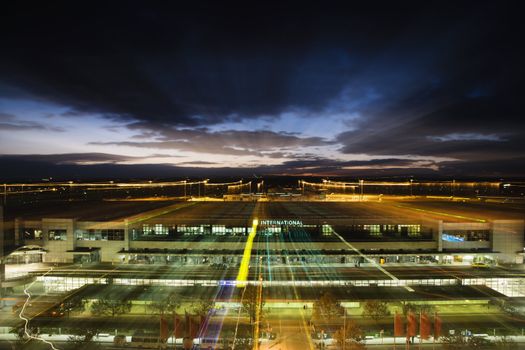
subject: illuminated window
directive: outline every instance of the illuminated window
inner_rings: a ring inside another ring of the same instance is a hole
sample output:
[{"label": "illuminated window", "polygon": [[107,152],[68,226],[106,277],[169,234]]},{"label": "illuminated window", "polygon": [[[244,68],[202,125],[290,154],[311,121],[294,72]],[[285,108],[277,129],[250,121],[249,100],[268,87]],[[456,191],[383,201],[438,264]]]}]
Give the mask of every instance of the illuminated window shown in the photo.
[{"label": "illuminated window", "polygon": [[282,229],[280,225],[276,225],[268,227],[268,231],[272,234],[280,234],[282,231]]},{"label": "illuminated window", "polygon": [[48,240],[55,240],[65,241],[67,238],[67,230],[63,229],[50,229],[52,230],[48,230]]},{"label": "illuminated window", "polygon": [[244,227],[232,227],[232,233],[235,235],[245,235],[245,231],[246,232]]},{"label": "illuminated window", "polygon": [[168,235],[169,231],[169,227],[165,226],[162,224],[156,224],[152,225],[148,224],[144,224],[143,227],[143,231],[144,235]]},{"label": "illuminated window", "polygon": [[177,232],[182,234],[185,235],[202,235],[203,233],[203,229],[202,225],[200,226],[190,226],[183,224],[181,225],[177,225]]},{"label": "illuminated window", "polygon": [[380,225],[365,225],[363,226],[364,230],[369,232],[370,236],[382,236],[381,228]]},{"label": "illuminated window", "polygon": [[421,225],[417,224],[412,224],[414,225],[398,225],[399,232],[406,233],[408,237],[420,237],[421,235],[421,229],[420,231]]},{"label": "illuminated window", "polygon": [[27,240],[41,240],[42,238],[42,230],[33,228],[23,228],[22,231],[23,238]]},{"label": "illuminated window", "polygon": [[152,227],[151,228],[149,224],[144,224],[143,227],[143,232],[145,235],[154,234],[154,231]]},{"label": "illuminated window", "polygon": [[390,225],[383,225],[383,232],[390,232],[388,233],[396,232],[396,225],[392,225],[388,224]]},{"label": "illuminated window", "polygon": [[323,224],[322,227],[322,235],[325,236],[331,236],[333,232],[331,225]]},{"label": "illuminated window", "polygon": [[124,229],[104,229],[100,230],[96,229],[91,229],[87,230],[78,230],[74,233],[77,240],[89,240],[93,241],[100,240],[107,241],[105,240],[112,241],[120,241],[124,240],[125,233]]},{"label": "illuminated window", "polygon": [[225,235],[226,231],[226,229],[225,225],[213,225],[212,228],[212,235]]},{"label": "illuminated window", "polygon": [[158,235],[168,235],[169,231],[169,229],[168,227],[161,224],[156,224],[155,227],[155,234]]}]

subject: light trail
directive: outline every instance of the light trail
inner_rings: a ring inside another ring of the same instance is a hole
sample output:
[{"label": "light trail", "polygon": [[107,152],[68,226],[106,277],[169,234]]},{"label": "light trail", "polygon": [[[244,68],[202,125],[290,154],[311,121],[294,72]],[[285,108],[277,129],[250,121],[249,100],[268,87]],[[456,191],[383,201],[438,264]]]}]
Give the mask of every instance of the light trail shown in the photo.
[{"label": "light trail", "polygon": [[[336,236],[347,246],[361,257],[365,259],[367,261],[380,271],[390,278],[395,281],[399,281],[399,279],[381,266],[374,260],[370,258],[364,254],[358,249],[348,242],[332,228],[332,233]],[[404,288],[411,292],[414,292],[414,290],[408,286],[404,286]]]},{"label": "light trail", "polygon": [[502,185],[502,182],[471,182],[449,181],[430,181],[426,182],[406,181],[370,181],[360,180],[363,182],[346,182],[340,181],[324,180],[320,183],[313,182],[309,182],[304,180],[300,180],[300,184],[311,186],[323,187],[324,186],[347,186],[347,187],[364,185],[365,186],[452,186],[457,187],[466,186],[470,187],[481,186],[498,187]]},{"label": "light trail", "polygon": [[129,219],[128,220],[128,224],[134,224],[160,216],[167,214],[180,209],[186,208],[194,205],[198,203],[194,202],[186,202],[183,204],[176,204],[158,209],[155,209],[149,212],[143,213]]},{"label": "light trail", "polygon": [[234,333],[232,345],[232,350],[235,350],[236,340],[238,331],[238,327],[240,322],[242,308],[243,298],[244,300],[244,295],[246,291],[246,288],[244,288],[242,293],[241,294],[240,303],[239,301],[240,306],[238,309],[237,319]]},{"label": "light trail", "polygon": [[[301,329],[305,334],[306,339],[308,343],[309,347],[310,350],[314,350],[315,348],[314,344],[311,337],[310,329],[306,321],[305,316],[305,311],[302,307],[301,309],[300,307],[299,312],[301,319]],[[292,287],[295,298],[298,301],[302,301],[297,290],[297,288],[294,282],[295,282],[295,277],[290,265],[286,265],[289,269],[292,282]]]},{"label": "light trail", "polygon": [[461,219],[465,219],[479,222],[484,223],[487,221],[484,219],[477,218],[460,215],[430,210],[418,208],[416,208],[400,205],[395,205],[395,207],[411,210],[427,213],[438,215],[446,216]]},{"label": "light trail", "polygon": [[[44,343],[49,345],[53,350],[60,350],[60,348],[55,347],[55,345],[51,342],[42,338],[29,334],[28,329],[28,325],[30,320],[23,315],[26,308],[31,298],[30,289],[34,284],[38,280],[36,279],[28,285],[23,291],[27,297],[21,310],[18,315],[20,319],[24,321],[24,334],[28,336],[31,340],[32,339],[38,340]],[[112,272],[119,269],[117,265],[116,267],[110,270],[100,271],[96,272],[106,272],[98,278],[103,278]],[[45,273],[40,276],[44,277],[52,272],[55,268],[51,267]],[[82,270],[82,266],[78,266],[73,270]]]},{"label": "light trail", "polygon": [[[29,289],[33,286],[36,281],[36,278],[34,281],[30,283],[30,285],[23,290],[24,293],[27,297],[19,314],[19,318],[24,321],[24,333],[28,338],[41,341],[42,342],[49,345],[53,350],[59,350],[61,349],[55,347],[53,343],[49,341],[34,335],[30,334],[28,330],[29,319],[24,316],[23,315],[24,312],[31,298],[31,293],[30,295]],[[47,272],[42,275],[43,276],[44,276],[52,272],[53,268],[52,266]]]},{"label": "light trail", "polygon": [[237,287],[242,288],[246,286],[247,277],[248,277],[251,254],[254,239],[257,233],[258,219],[254,219],[252,223],[252,227],[247,240],[243,254],[239,271],[236,281],[237,281]]},{"label": "light trail", "polygon": [[272,281],[272,277],[271,260],[270,255],[269,240],[268,235],[265,235],[266,247],[267,266],[268,272],[268,280],[271,281]]},{"label": "light trail", "polygon": [[[235,185],[240,186],[238,185],[243,185],[242,180],[238,180],[240,181],[229,182],[217,183],[210,183],[206,182],[205,185],[206,186],[224,186]],[[251,184],[251,181],[250,182]]]},{"label": "light trail", "polygon": [[[260,275],[259,278],[259,285],[257,286],[256,307],[255,325],[254,334],[254,344],[253,349],[255,350],[259,350],[259,339],[260,327],[262,308],[262,289],[263,285],[262,280],[262,275]],[[259,268],[261,267],[259,263]]]},{"label": "light trail", "polygon": [[147,182],[125,183],[112,182],[90,183],[57,182],[35,183],[13,184],[3,184],[7,187],[62,187],[66,188],[73,187],[150,187],[173,186],[178,186],[186,184],[188,185],[195,184],[201,184],[208,180],[201,180],[203,181],[186,182],[188,181],[165,182]]}]

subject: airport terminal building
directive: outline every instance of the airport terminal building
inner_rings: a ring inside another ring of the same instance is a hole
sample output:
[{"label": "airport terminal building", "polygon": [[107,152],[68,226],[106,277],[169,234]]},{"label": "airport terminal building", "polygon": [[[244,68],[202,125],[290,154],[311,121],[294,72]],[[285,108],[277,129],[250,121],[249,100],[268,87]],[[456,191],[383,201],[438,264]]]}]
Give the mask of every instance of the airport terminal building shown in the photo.
[{"label": "airport terminal building", "polygon": [[523,264],[524,240],[524,219],[522,210],[508,210],[495,204],[447,201],[428,201],[422,199],[406,201],[328,202],[277,201],[273,202],[223,202],[121,203],[115,202],[83,203],[66,210],[46,208],[20,213],[13,220],[15,245],[23,247],[9,256],[6,263],[44,262],[49,263],[81,263],[104,262],[136,264],[188,265],[209,264],[236,265],[240,263],[248,236],[256,219],[256,234],[253,245],[252,264],[347,264],[354,267],[373,262],[380,264]]}]

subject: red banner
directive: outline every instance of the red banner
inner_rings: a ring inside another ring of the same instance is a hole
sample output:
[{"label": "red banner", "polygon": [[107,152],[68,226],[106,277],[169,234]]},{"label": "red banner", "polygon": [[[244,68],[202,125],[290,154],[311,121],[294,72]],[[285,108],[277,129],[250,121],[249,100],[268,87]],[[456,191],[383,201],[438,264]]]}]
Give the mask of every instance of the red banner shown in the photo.
[{"label": "red banner", "polygon": [[438,338],[441,336],[442,324],[441,318],[436,314],[434,316],[434,338]]},{"label": "red banner", "polygon": [[176,315],[174,315],[174,325],[173,334],[176,338],[180,338],[184,337],[184,329],[183,329],[181,320],[180,316]]},{"label": "red banner", "polygon": [[160,337],[163,341],[164,340],[168,339],[169,335],[168,323],[166,319],[163,318],[165,317],[161,317],[160,320]]},{"label": "red banner", "polygon": [[404,336],[405,334],[403,320],[401,316],[396,311],[394,319],[394,335],[395,337]]},{"label": "red banner", "polygon": [[185,336],[187,337],[191,337],[191,333],[192,329],[191,324],[191,318],[189,314],[187,313],[185,313]]},{"label": "red banner", "polygon": [[201,327],[201,318],[199,317],[189,317],[189,331],[188,333],[190,338],[196,338],[199,336],[199,332]]},{"label": "red banner", "polygon": [[420,337],[423,339],[428,339],[430,336],[431,329],[431,325],[430,320],[427,314],[421,312],[420,317]]},{"label": "red banner", "polygon": [[409,312],[407,316],[407,337],[417,336],[417,323],[416,316],[413,312]]}]

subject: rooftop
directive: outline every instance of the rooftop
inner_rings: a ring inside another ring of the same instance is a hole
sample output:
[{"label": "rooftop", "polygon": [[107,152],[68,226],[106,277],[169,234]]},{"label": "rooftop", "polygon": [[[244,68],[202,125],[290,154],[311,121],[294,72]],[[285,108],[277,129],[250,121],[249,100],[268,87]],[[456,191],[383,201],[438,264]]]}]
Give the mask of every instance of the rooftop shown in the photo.
[{"label": "rooftop", "polygon": [[304,202],[300,201],[288,202],[197,202],[155,201],[107,201],[41,202],[21,207],[6,207],[5,216],[7,220],[17,217],[27,220],[37,220],[43,218],[72,218],[82,221],[107,221],[127,219],[131,221],[182,223],[189,224],[194,223],[219,222],[232,225],[249,223],[254,218],[262,219],[302,220],[316,223],[325,221],[332,223],[342,220],[352,220],[359,219],[380,220],[386,223],[395,219],[396,223],[426,220],[442,220],[446,222],[484,222],[492,220],[525,220],[525,204],[517,203],[492,203],[470,200],[464,202],[438,199],[416,199],[414,200],[392,200],[361,202]]}]

